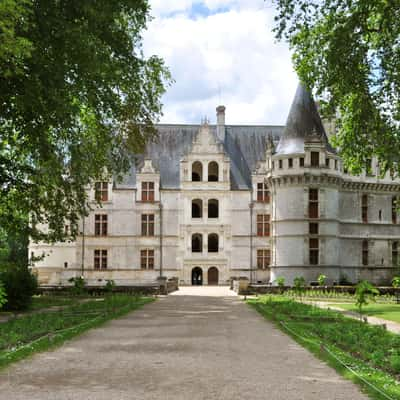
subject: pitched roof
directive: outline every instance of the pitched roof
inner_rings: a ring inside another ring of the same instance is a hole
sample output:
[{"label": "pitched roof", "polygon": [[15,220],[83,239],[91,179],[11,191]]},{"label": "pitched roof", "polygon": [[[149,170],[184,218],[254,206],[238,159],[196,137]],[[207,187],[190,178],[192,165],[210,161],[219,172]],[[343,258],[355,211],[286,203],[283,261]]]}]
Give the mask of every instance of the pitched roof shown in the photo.
[{"label": "pitched roof", "polygon": [[[192,144],[201,125],[181,125],[157,124],[158,136],[154,141],[148,143],[144,154],[134,156],[135,161],[121,182],[116,182],[116,188],[125,189],[136,189],[136,175],[138,167],[142,165],[144,158],[151,158],[154,167],[160,172],[160,183],[162,189],[178,189],[180,185],[180,160],[191,151]],[[223,144],[225,152],[230,159],[231,169],[231,189],[236,190],[249,190],[251,186],[251,174],[255,169],[259,161],[264,160],[268,136],[271,134],[277,143],[283,130],[283,126],[243,126],[225,125],[225,140]],[[211,132],[216,136],[216,125],[210,125]]]},{"label": "pitched roof", "polygon": [[304,144],[306,136],[315,135],[319,136],[322,141],[325,145],[328,151],[333,152],[335,151],[330,145],[328,140],[320,117],[315,103],[309,91],[305,88],[303,84],[299,83],[296,93],[289,112],[284,130],[276,149],[276,154],[285,154],[304,153]]}]

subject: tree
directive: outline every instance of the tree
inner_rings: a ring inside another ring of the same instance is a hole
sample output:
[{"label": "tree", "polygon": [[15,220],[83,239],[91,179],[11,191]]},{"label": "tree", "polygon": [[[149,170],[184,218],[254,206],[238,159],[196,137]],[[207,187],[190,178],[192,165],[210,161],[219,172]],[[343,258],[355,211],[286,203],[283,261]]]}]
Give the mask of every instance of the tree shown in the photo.
[{"label": "tree", "polygon": [[[170,76],[161,59],[155,56],[146,59],[143,54],[141,33],[149,20],[148,0],[1,0],[0,5],[0,226],[6,231],[26,231],[33,239],[64,240],[65,220],[70,225],[72,236],[76,235],[79,218],[86,212],[86,187],[106,173],[120,178],[132,161],[132,153],[140,151],[147,140],[155,135],[153,123],[161,114],[161,97],[170,81]],[[41,230],[42,223],[48,225],[48,231]]]},{"label": "tree", "polygon": [[371,157],[377,157],[382,175],[389,170],[395,176],[399,176],[400,168],[399,158],[400,142],[400,103],[399,99],[400,81],[400,50],[399,46],[400,28],[400,6],[397,0],[271,0],[277,7],[275,34],[278,39],[288,41],[293,51],[294,66],[300,78],[321,100],[321,109],[324,117],[337,117],[338,132],[335,143],[339,148],[347,167],[353,172],[358,173],[369,164]]},{"label": "tree", "polygon": [[360,281],[356,286],[355,296],[356,298],[356,306],[358,307],[360,318],[361,320],[362,314],[362,310],[363,306],[368,304],[370,300],[374,301],[374,296],[379,295],[379,290],[373,286],[370,282],[366,281]]}]

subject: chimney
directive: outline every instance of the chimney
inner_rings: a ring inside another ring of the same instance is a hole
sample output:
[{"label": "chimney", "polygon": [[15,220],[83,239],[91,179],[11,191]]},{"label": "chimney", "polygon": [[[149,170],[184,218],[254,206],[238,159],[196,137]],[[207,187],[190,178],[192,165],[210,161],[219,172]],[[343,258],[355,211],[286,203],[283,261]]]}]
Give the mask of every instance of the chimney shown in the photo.
[{"label": "chimney", "polygon": [[216,108],[217,116],[217,136],[219,140],[223,143],[225,140],[225,106],[221,105]]}]

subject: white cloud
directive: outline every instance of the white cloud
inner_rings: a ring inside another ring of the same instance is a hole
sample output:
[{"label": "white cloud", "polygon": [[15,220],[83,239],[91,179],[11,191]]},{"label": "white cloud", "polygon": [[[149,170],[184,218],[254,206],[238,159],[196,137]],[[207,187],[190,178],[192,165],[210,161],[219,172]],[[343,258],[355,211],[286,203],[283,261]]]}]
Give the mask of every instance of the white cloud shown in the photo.
[{"label": "white cloud", "polygon": [[155,17],[145,35],[145,54],[159,54],[170,68],[175,81],[164,97],[164,116],[161,122],[176,123],[198,123],[201,117],[207,115],[214,121],[215,107],[222,103],[227,107],[226,120],[228,124],[284,124],[298,79],[293,71],[288,49],[285,44],[276,44],[272,33],[273,21],[273,9],[266,7],[264,0],[203,0],[203,4],[193,0],[152,0]]}]

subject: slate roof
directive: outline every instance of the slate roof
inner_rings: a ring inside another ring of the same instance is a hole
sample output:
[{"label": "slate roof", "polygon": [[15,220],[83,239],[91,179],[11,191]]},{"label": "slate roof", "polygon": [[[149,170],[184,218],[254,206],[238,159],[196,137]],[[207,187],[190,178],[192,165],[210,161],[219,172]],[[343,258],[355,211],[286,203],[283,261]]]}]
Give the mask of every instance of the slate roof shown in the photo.
[{"label": "slate roof", "polygon": [[335,151],[330,145],[315,103],[309,91],[300,83],[298,86],[294,99],[291,106],[285,127],[282,136],[276,149],[276,154],[287,154],[304,153],[304,142],[306,137],[312,134],[318,135],[325,144],[327,150],[334,153]]},{"label": "slate roof", "polygon": [[[162,189],[178,189],[180,185],[180,160],[190,152],[196,135],[200,129],[200,125],[179,125],[157,124],[158,138],[147,144],[145,154],[133,156],[137,162],[133,162],[129,172],[122,181],[115,184],[117,189],[136,189],[136,171],[142,164],[145,157],[151,159],[154,167],[160,172],[160,183]],[[223,144],[226,154],[230,158],[231,168],[231,189],[236,190],[248,190],[251,186],[251,174],[256,167],[258,162],[265,159],[266,144],[268,136],[272,134],[274,141],[278,142],[283,130],[283,126],[243,126],[225,125],[225,140]],[[211,132],[216,136],[216,125],[210,125]]]}]

